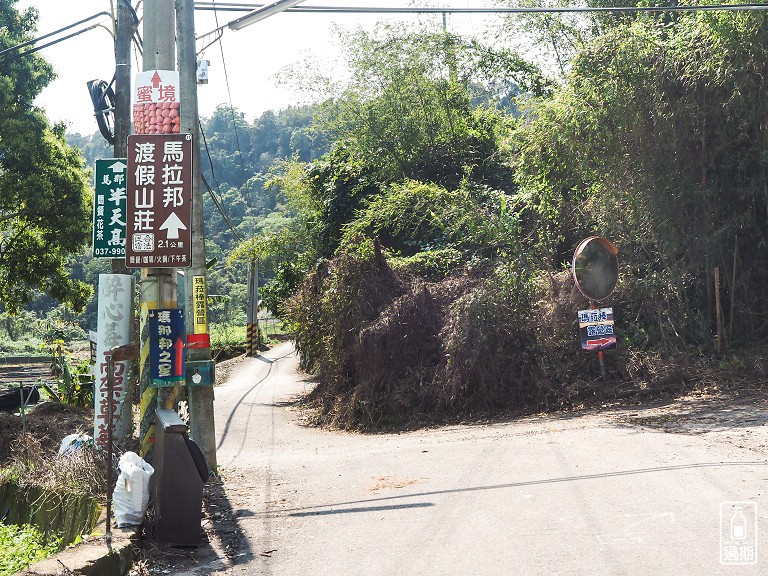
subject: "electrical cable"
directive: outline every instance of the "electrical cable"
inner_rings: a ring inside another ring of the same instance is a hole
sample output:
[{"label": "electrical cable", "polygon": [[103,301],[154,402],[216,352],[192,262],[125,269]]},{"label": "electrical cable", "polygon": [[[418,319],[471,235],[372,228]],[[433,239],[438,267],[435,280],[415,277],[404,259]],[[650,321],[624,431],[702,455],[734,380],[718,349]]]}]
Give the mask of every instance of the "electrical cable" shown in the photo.
[{"label": "electrical cable", "polygon": [[[210,185],[201,173],[201,177],[217,209],[229,228],[238,240],[242,242],[243,239],[234,227],[230,218],[224,209],[219,199],[217,199]],[[206,137],[200,120],[198,118],[198,124],[205,148],[211,170],[211,174],[217,189],[219,196],[223,197],[220,188],[220,186],[216,178],[212,159]]]},{"label": "electrical cable", "polygon": [[[112,14],[108,12],[103,11],[83,19],[54,31],[35,38],[0,51],[0,56],[1,56],[10,51],[17,50],[36,43],[40,41],[85,23],[98,17],[104,15],[112,18]],[[94,25],[74,34],[45,45],[48,46],[72,37],[72,36],[80,34],[97,26],[98,25]],[[34,51],[41,49],[37,48]],[[27,52],[21,53],[26,54]]]},{"label": "electrical cable", "polygon": [[[468,7],[378,7],[367,6],[363,7],[345,6],[309,6],[305,5],[288,8],[284,12],[325,13],[439,13],[470,14],[492,13],[511,14],[520,13],[617,12],[639,12],[702,11],[720,10],[725,11],[756,10],[768,10],[767,4],[744,3],[744,4],[681,5],[675,6],[629,6],[607,7]],[[263,7],[263,4],[196,2],[195,10],[207,11],[216,10],[235,12],[246,12]]]},{"label": "electrical cable", "polygon": [[[227,88],[228,96],[234,131],[236,144],[238,152],[241,171],[246,189],[248,180],[245,173],[242,152],[239,139],[239,133],[236,120],[232,98],[227,66],[223,48],[223,44],[221,41],[222,32],[218,39],[220,49],[225,80]],[[214,12],[214,16],[217,27],[219,27],[218,14],[215,10]],[[212,3],[215,5],[215,1]]]},{"label": "electrical cable", "polygon": [[94,109],[94,113],[100,132],[110,145],[113,145],[115,141],[114,118],[114,113],[116,97],[112,86],[116,80],[114,76],[110,84],[103,80],[94,80],[87,83]]},{"label": "electrical cable", "polygon": [[[0,65],[9,63],[53,45],[57,44],[99,27],[101,26],[96,24],[68,35],[61,38],[39,46],[37,46],[28,50],[14,54],[4,59],[0,60]],[[3,53],[13,49],[17,49],[22,45],[18,45],[3,51]],[[35,41],[31,41],[24,44],[27,45]]]},{"label": "electrical cable", "polygon": [[224,210],[219,200],[214,193],[210,185],[205,177],[201,174],[201,178],[213,201],[217,209],[221,215],[227,225],[237,239],[241,242],[244,240],[237,231],[234,227],[229,217]]},{"label": "electrical cable", "polygon": [[[709,5],[645,6],[595,7],[501,7],[491,8],[481,7],[477,8],[445,7],[371,7],[305,6],[296,6],[286,9],[285,12],[324,14],[442,14],[527,14],[550,13],[629,13],[654,12],[659,13],[672,12],[723,11],[757,11],[768,10],[768,4],[715,4]],[[218,3],[214,2],[196,2],[194,9],[203,11],[248,12],[264,7],[264,4]],[[217,28],[198,37],[198,40],[215,33],[221,32],[230,25],[219,26],[217,18]]]}]

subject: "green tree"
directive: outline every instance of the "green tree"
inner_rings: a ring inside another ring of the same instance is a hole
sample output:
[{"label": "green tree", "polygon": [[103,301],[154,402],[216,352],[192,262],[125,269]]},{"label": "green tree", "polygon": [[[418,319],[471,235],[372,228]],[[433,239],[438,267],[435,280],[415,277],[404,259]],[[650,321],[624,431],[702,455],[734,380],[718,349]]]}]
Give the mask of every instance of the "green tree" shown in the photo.
[{"label": "green tree", "polygon": [[535,106],[517,134],[519,184],[531,202],[530,230],[539,234],[544,255],[556,264],[567,260],[578,239],[594,233],[610,236],[618,245],[624,268],[619,293],[644,336],[639,342],[712,343],[711,334],[716,331],[713,268],[719,267],[726,337],[764,336],[767,309],[764,294],[768,264],[768,209],[765,125],[768,117],[763,78],[768,72],[766,17],[763,13],[700,13],[669,19],[645,16],[606,30],[584,47],[574,61],[568,81],[554,97]]},{"label": "green tree", "polygon": [[[67,268],[68,257],[87,241],[89,229],[90,198],[81,156],[65,142],[64,126],[50,126],[42,110],[32,104],[34,99],[55,75],[51,67],[36,54],[0,63],[0,299],[8,310],[14,311],[33,298],[37,289],[76,308],[84,307],[91,292],[90,287],[71,278]],[[35,30],[36,13],[32,8],[22,13],[15,9],[16,0],[0,0],[0,48],[5,49],[29,39]]]},{"label": "green tree", "polygon": [[[244,244],[242,253],[254,252],[256,246],[274,257],[276,281],[268,287],[276,302],[293,292],[318,259],[332,259],[346,234],[346,250],[364,235],[377,240],[385,248],[408,258],[421,252],[440,251],[421,258],[415,269],[443,272],[460,264],[463,257],[496,252],[503,243],[496,237],[485,252],[470,240],[462,243],[456,239],[461,232],[475,239],[487,236],[504,201],[504,193],[490,193],[490,189],[513,191],[514,176],[500,150],[515,118],[506,112],[511,95],[524,91],[544,95],[550,86],[535,68],[515,54],[451,35],[384,25],[373,34],[360,30],[346,35],[344,44],[351,79],[340,91],[326,77],[302,78],[323,100],[315,109],[314,133],[334,142],[329,153],[312,163],[301,162],[299,156],[287,163],[283,176],[273,180],[284,195],[295,221],[284,234],[266,236]],[[473,215],[494,214],[489,220],[461,217],[461,210],[473,211]],[[514,219],[506,215],[500,219],[511,226]],[[421,200],[422,194],[436,201]]]}]

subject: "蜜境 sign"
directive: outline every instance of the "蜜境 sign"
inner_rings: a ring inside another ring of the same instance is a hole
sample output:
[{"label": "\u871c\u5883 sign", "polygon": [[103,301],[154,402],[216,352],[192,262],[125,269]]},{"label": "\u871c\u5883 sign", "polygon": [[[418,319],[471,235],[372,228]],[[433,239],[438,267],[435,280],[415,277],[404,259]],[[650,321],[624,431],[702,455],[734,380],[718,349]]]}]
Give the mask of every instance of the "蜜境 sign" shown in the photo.
[{"label": "\u871c\u5883 sign", "polygon": [[178,134],[180,130],[179,85],[179,72],[171,70],[150,70],[136,74],[133,112],[134,134]]},{"label": "\u871c\u5883 sign", "polygon": [[191,266],[192,172],[192,139],[190,134],[173,134],[169,135],[134,135],[128,137],[128,177],[126,267],[182,268]]},{"label": "\u871c\u5883 sign", "polygon": [[579,310],[578,314],[582,348],[585,350],[596,350],[600,351],[605,350],[616,349],[617,343],[614,327],[613,308],[602,308],[600,309]]},{"label": "\u871c\u5883 sign", "polygon": [[93,226],[93,257],[98,258],[123,258],[125,254],[126,228],[126,179],[127,159],[122,158],[96,160],[95,167]]},{"label": "\u871c\u5883 sign", "polygon": [[157,388],[164,387],[171,387],[185,381],[185,358],[186,334],[183,313],[181,309],[155,309],[148,312],[150,350],[149,348],[151,387]]}]

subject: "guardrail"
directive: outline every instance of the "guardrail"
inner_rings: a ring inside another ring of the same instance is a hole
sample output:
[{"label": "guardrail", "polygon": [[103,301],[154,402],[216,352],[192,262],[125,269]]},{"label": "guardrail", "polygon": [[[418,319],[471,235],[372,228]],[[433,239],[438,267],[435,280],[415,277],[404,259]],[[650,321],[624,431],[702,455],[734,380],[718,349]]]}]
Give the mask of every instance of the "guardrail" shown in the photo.
[{"label": "guardrail", "polygon": [[41,382],[51,383],[54,379],[50,371],[51,357],[14,357],[14,362],[12,363],[10,358],[6,358],[0,359],[0,390],[19,385],[29,385]]},{"label": "guardrail", "polygon": [[50,365],[52,358],[51,356],[0,356],[0,365],[6,365],[10,364],[15,365],[42,364],[46,364]]}]

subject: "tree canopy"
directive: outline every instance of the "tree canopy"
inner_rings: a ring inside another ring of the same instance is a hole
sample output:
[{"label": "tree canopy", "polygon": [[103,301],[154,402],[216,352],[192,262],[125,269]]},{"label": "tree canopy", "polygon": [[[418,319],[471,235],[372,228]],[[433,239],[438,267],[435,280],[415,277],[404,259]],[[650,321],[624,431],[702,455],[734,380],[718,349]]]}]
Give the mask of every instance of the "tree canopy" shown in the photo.
[{"label": "tree canopy", "polygon": [[[63,126],[51,126],[42,110],[32,104],[35,98],[54,76],[52,68],[38,55],[28,55],[17,59],[0,63],[0,301],[8,310],[15,310],[33,299],[38,290],[76,308],[84,306],[91,292],[91,287],[71,278],[68,267],[68,258],[86,243],[90,229],[90,195],[80,153],[66,143]],[[5,49],[30,39],[35,30],[36,13],[33,8],[21,13],[14,8],[15,0],[0,0],[0,48]]]}]

